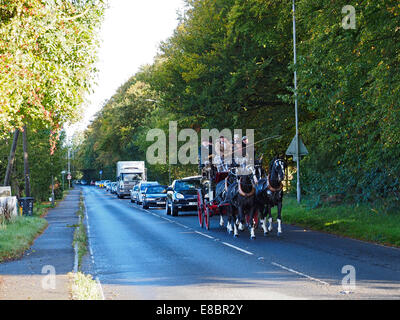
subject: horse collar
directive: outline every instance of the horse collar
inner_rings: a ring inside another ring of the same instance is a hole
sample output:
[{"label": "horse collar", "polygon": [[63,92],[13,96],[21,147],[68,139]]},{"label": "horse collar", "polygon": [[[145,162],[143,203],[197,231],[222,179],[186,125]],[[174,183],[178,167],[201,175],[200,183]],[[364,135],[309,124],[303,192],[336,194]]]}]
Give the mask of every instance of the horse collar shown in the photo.
[{"label": "horse collar", "polygon": [[279,187],[277,188],[273,188],[269,182],[270,182],[270,175],[268,175],[268,189],[273,192],[277,192],[282,190],[283,186],[282,182],[281,182]]}]

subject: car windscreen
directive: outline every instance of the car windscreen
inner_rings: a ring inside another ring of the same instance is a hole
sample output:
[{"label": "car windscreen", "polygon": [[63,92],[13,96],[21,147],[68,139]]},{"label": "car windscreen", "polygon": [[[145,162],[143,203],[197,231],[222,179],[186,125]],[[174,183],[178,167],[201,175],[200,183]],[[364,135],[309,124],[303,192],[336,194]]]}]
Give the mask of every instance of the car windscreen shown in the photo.
[{"label": "car windscreen", "polygon": [[150,184],[141,184],[140,189],[143,193],[146,189],[147,188],[152,185]]},{"label": "car windscreen", "polygon": [[126,174],[122,174],[123,181],[127,182],[131,182],[139,180],[141,180],[141,174],[125,173]]},{"label": "car windscreen", "polygon": [[198,180],[188,180],[186,181],[176,181],[175,184],[175,190],[178,191],[194,190],[200,188],[200,181]]},{"label": "car windscreen", "polygon": [[167,192],[166,187],[162,186],[149,186],[147,187],[145,192],[149,194],[163,194]]}]

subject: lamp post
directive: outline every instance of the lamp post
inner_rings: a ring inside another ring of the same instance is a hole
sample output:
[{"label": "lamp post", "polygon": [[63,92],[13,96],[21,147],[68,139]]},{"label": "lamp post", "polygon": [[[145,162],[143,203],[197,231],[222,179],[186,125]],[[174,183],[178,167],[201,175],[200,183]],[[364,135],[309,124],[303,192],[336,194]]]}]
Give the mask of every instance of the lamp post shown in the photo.
[{"label": "lamp post", "polygon": [[296,161],[297,171],[297,202],[300,203],[301,199],[300,176],[300,144],[299,137],[298,114],[298,109],[297,86],[297,74],[296,67],[297,63],[296,46],[296,30],[295,7],[295,0],[293,0],[293,37],[294,59],[294,80],[295,102],[295,114],[296,136],[296,153],[297,157]]},{"label": "lamp post", "polygon": [[[68,175],[70,178],[71,174],[70,158],[70,146],[68,146],[68,156],[67,154],[68,160]],[[68,179],[68,186],[70,190],[71,187],[71,179]]]}]

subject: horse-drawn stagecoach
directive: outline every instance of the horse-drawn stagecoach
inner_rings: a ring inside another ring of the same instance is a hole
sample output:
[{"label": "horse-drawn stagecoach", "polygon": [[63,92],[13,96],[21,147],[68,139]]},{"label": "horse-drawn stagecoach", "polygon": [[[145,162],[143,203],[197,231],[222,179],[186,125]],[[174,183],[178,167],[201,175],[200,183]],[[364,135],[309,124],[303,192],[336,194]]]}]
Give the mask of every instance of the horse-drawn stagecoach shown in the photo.
[{"label": "horse-drawn stagecoach", "polygon": [[215,197],[216,186],[219,182],[224,181],[229,176],[229,172],[225,171],[217,172],[212,164],[208,166],[203,168],[201,173],[202,177],[201,182],[201,187],[197,191],[198,213],[199,223],[202,228],[203,226],[208,230],[210,227],[210,217],[217,214],[222,215],[226,214],[227,207],[228,203],[222,203],[217,199]]},{"label": "horse-drawn stagecoach", "polygon": [[[200,226],[204,227],[208,230],[210,227],[210,218],[215,215],[220,215],[220,226],[224,225],[223,215],[228,217],[227,229],[230,233],[233,232],[234,236],[238,236],[238,230],[243,231],[246,222],[250,230],[251,238],[255,239],[255,231],[260,219],[265,236],[272,230],[272,223],[271,208],[276,205],[278,206],[278,235],[281,235],[281,213],[283,192],[282,183],[284,179],[285,169],[286,164],[283,159],[275,157],[270,163],[268,177],[261,165],[261,159],[254,161],[254,164],[248,165],[244,162],[238,164],[234,161],[230,164],[214,165],[212,161],[200,167],[201,181],[201,187],[197,190],[198,216]],[[269,226],[267,226],[267,214],[268,216]]]}]

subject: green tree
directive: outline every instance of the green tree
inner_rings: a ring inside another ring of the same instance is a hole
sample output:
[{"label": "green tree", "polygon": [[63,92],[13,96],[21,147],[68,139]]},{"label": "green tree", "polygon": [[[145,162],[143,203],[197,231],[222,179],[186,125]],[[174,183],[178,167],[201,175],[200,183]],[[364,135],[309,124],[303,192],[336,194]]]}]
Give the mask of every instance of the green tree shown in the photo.
[{"label": "green tree", "polygon": [[97,40],[97,32],[103,15],[104,5],[102,0],[75,1],[59,0],[44,1],[40,0],[0,0],[0,81],[2,89],[0,93],[0,138],[4,137],[10,132],[17,128],[21,129],[25,123],[33,127],[47,127],[53,131],[52,135],[55,136],[65,122],[74,120],[79,114],[79,106],[83,103],[84,94],[90,89],[98,45]]}]

